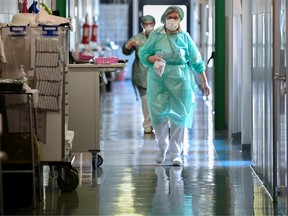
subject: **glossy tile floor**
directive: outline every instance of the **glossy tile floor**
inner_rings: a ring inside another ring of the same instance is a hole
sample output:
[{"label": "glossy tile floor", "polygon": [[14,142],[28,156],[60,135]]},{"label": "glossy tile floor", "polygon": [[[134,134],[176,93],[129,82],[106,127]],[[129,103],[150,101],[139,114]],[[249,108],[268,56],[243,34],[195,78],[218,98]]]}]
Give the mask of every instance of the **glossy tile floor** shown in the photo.
[{"label": "glossy tile floor", "polygon": [[103,164],[93,171],[90,153],[75,153],[76,159],[73,165],[79,171],[79,185],[74,192],[62,193],[56,182],[56,178],[51,176],[50,167],[45,167],[43,188],[44,192],[42,199],[34,210],[30,207],[9,209],[5,210],[4,214],[28,215],[123,215],[198,215],[274,215],[273,203],[270,197],[250,167],[249,153],[241,152],[239,142],[228,139],[225,132],[215,132],[213,126],[213,114],[211,102],[203,100],[200,90],[198,94],[193,129],[187,131],[185,148],[183,153],[184,161],[184,167],[174,167],[167,161],[162,165],[156,165],[154,161],[156,146],[153,134],[144,134],[141,126],[142,122],[141,106],[140,101],[136,101],[133,88],[130,81],[113,82],[112,91],[101,95],[101,150],[100,154],[103,159]]}]

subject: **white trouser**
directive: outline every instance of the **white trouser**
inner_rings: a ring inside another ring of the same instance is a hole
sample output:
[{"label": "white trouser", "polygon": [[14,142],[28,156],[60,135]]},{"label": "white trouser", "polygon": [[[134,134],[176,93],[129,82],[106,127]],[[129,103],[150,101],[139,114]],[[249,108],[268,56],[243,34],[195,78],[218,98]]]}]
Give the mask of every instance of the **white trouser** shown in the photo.
[{"label": "white trouser", "polygon": [[170,140],[169,137],[169,123],[167,118],[166,120],[159,125],[155,130],[155,134],[157,142],[159,148],[165,148],[169,147],[170,155],[171,158],[180,157],[183,149],[184,136],[185,132],[185,128],[183,127],[179,127],[172,122],[171,121],[170,128]]},{"label": "white trouser", "polygon": [[142,111],[144,119],[143,126],[143,128],[149,127],[153,126],[152,125],[149,112],[148,110],[147,101],[146,95],[145,95],[141,97]]}]

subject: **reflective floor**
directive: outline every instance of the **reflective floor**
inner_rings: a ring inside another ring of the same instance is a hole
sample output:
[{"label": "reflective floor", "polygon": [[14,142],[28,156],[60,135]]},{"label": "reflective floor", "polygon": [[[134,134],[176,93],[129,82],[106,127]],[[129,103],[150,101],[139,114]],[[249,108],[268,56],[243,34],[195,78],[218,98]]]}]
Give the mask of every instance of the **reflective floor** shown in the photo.
[{"label": "reflective floor", "polygon": [[76,159],[73,165],[79,172],[79,185],[74,192],[64,193],[58,188],[55,176],[53,177],[48,167],[44,167],[43,184],[44,191],[42,201],[38,202],[36,210],[30,207],[6,209],[4,214],[28,215],[135,215],[218,215],[274,215],[273,203],[270,197],[250,167],[249,152],[241,152],[239,142],[235,140],[228,139],[225,132],[215,132],[213,126],[213,113],[211,102],[203,100],[200,90],[197,96],[197,104],[193,128],[186,133],[186,142],[183,153],[184,167],[172,167],[169,161],[165,161],[163,165],[157,165],[154,161],[156,146],[153,134],[144,134],[141,126],[142,122],[141,105],[136,99],[130,81],[114,82],[111,91],[101,95],[101,149],[100,154],[103,159],[103,164],[93,171],[90,153],[75,153]]}]

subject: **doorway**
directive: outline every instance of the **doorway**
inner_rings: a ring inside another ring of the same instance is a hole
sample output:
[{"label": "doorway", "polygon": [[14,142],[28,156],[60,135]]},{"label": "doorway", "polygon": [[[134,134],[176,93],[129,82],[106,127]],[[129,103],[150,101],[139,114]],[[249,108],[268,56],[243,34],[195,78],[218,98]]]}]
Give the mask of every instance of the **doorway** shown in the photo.
[{"label": "doorway", "polygon": [[[149,0],[141,0],[143,1],[139,1],[139,19],[138,23],[142,22],[141,21],[141,16],[149,14],[155,17],[156,21],[156,26],[155,27],[162,25],[160,21],[161,16],[164,12],[167,7],[171,5],[175,5],[175,1],[171,0],[159,0],[155,1]],[[185,29],[185,31],[190,32],[190,12],[191,14],[190,6],[190,2],[188,2],[184,0],[178,0],[177,2],[177,6],[180,6],[184,11],[184,18],[182,22],[181,23],[181,28]],[[139,33],[142,30],[140,25],[139,29]]]}]

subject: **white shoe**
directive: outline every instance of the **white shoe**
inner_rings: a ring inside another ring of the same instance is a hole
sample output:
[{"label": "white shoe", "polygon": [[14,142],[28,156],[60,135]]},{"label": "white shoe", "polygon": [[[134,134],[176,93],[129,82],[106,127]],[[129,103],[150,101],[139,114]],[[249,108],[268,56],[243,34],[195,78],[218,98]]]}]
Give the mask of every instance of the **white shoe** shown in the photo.
[{"label": "white shoe", "polygon": [[153,130],[151,126],[146,127],[144,129],[144,133],[147,134],[152,133]]},{"label": "white shoe", "polygon": [[172,161],[172,165],[175,166],[182,166],[183,165],[182,160],[180,157],[175,157]]},{"label": "white shoe", "polygon": [[158,149],[156,156],[156,163],[160,164],[164,162],[166,157],[167,148],[166,147],[162,147]]}]

